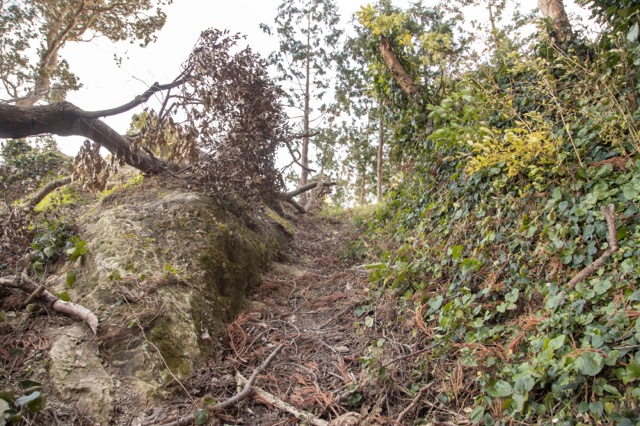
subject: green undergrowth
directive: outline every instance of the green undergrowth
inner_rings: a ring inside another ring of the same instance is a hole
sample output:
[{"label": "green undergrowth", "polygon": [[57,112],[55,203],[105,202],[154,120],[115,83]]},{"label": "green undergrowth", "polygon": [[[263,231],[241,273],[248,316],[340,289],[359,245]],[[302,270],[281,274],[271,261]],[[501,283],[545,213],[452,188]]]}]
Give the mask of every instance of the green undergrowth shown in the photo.
[{"label": "green undergrowth", "polygon": [[[473,424],[635,424],[639,422],[640,372],[640,162],[632,119],[637,121],[639,111],[622,107],[616,92],[598,93],[593,84],[621,88],[614,71],[602,78],[602,63],[580,62],[580,57],[568,55],[550,59],[507,57],[503,64],[461,82],[458,89],[430,111],[438,131],[426,137],[412,172],[400,177],[399,183],[387,196],[387,203],[362,223],[369,235],[360,243],[377,262],[368,265],[373,282],[397,296],[401,307],[418,313],[426,326],[414,332],[425,334],[426,343],[438,342],[430,356],[434,365],[443,360],[458,362],[464,371],[466,409]],[[598,269],[573,288],[566,286],[572,277],[601,257],[609,245],[607,223],[600,209],[613,204],[619,249]],[[531,151],[532,138],[542,147],[538,153]],[[624,60],[610,52],[605,61]],[[447,374],[435,368],[434,378]],[[551,81],[554,89],[546,92],[545,84]]]}]

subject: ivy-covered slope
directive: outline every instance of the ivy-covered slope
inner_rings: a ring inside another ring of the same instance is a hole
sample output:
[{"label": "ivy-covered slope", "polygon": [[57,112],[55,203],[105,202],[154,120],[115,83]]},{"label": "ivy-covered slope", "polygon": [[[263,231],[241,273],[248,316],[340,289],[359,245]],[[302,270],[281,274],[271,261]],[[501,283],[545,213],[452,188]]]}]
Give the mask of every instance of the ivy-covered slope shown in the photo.
[{"label": "ivy-covered slope", "polygon": [[[607,51],[594,45],[564,52],[542,41],[532,56],[510,53],[497,58],[498,64],[464,76],[457,88],[429,112],[437,130],[419,143],[414,165],[387,197],[387,204],[367,223],[379,262],[370,265],[373,280],[390,289],[424,321],[425,344],[439,342],[429,357],[433,363],[444,360],[459,362],[463,368],[466,394],[455,399],[464,402],[473,423],[496,424],[515,421],[527,424],[635,424],[639,421],[640,377],[640,161],[636,127],[640,114],[635,103],[635,65],[620,46],[609,45]],[[609,249],[609,231],[600,207],[614,205],[619,248],[594,272],[574,286],[567,285],[571,279],[598,259]]]}]

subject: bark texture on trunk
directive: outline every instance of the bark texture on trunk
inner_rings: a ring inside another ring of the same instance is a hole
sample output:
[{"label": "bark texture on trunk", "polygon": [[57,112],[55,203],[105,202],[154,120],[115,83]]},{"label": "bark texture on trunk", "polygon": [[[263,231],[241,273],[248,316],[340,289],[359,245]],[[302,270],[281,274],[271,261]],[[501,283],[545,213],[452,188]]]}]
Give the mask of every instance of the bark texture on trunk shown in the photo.
[{"label": "bark texture on trunk", "polygon": [[406,72],[401,63],[393,51],[390,44],[389,40],[385,37],[379,47],[381,53],[386,64],[389,69],[391,74],[401,87],[406,94],[410,96],[420,94],[414,83],[413,78]]},{"label": "bark texture on trunk", "polygon": [[383,155],[384,149],[384,128],[382,112],[382,102],[379,105],[380,112],[379,123],[378,141],[377,164],[377,198],[378,202],[381,202],[383,197],[382,184]]},{"label": "bark texture on trunk", "polygon": [[0,138],[22,138],[44,134],[55,134],[61,136],[83,136],[101,145],[114,155],[122,158],[129,165],[145,173],[156,174],[167,170],[167,166],[164,162],[139,151],[133,149],[129,141],[98,118],[86,118],[87,112],[68,102],[60,102],[52,104],[21,107],[16,105],[0,104]]},{"label": "bark texture on trunk", "polygon": [[573,37],[572,28],[565,10],[564,5],[562,0],[539,0],[539,8],[542,14],[546,18],[551,18],[553,22],[555,34],[559,42],[564,43],[570,41]]},{"label": "bark texture on trunk", "polygon": [[[308,183],[309,167],[309,146],[310,114],[310,85],[311,49],[311,40],[310,36],[311,26],[311,11],[308,15],[308,20],[306,53],[305,76],[304,104],[303,119],[303,133],[304,135],[302,143],[301,163],[302,163],[301,177],[299,182],[299,186],[304,186]],[[302,196],[302,203],[306,205],[307,199],[307,195],[306,194]]]}]

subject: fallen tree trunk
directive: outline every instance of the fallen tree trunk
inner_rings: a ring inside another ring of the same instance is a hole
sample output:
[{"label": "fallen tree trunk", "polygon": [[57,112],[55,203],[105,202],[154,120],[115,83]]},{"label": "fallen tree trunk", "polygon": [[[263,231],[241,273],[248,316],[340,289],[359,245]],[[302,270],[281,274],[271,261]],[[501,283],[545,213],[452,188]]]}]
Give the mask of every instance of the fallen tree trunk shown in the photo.
[{"label": "fallen tree trunk", "polygon": [[168,169],[167,163],[134,148],[128,139],[114,130],[98,118],[115,115],[128,111],[145,102],[155,93],[176,87],[184,83],[185,79],[178,79],[171,83],[162,85],[155,83],[147,90],[126,104],[111,109],[95,111],[85,111],[69,102],[59,102],[47,105],[27,106],[22,106],[0,103],[0,138],[23,138],[45,134],[54,134],[60,136],[83,136],[104,147],[113,155],[123,159],[129,165],[147,174],[158,174]]},{"label": "fallen tree trunk", "polygon": [[282,194],[282,199],[287,202],[294,206],[299,212],[303,214],[308,212],[307,208],[306,208],[300,204],[295,200],[293,198],[301,194],[309,191],[321,185],[323,188],[337,185],[337,182],[321,182],[323,183],[316,182],[312,182],[289,192]]},{"label": "fallen tree trunk", "polygon": [[63,301],[51,293],[47,291],[37,283],[23,273],[19,278],[13,277],[4,277],[0,279],[0,286],[5,286],[14,288],[18,288],[28,293],[41,301],[45,306],[65,315],[85,321],[95,335],[96,334],[99,321],[96,315],[88,309],[78,304]]},{"label": "fallen tree trunk", "polygon": [[83,136],[103,146],[113,155],[123,159],[127,164],[149,174],[158,174],[168,169],[166,163],[143,152],[133,149],[129,141],[101,120],[96,118],[84,118],[93,115],[68,102],[59,102],[54,104],[23,107],[0,103],[0,120],[3,124],[0,128],[0,138],[22,138],[44,134],[53,134],[61,136]]}]

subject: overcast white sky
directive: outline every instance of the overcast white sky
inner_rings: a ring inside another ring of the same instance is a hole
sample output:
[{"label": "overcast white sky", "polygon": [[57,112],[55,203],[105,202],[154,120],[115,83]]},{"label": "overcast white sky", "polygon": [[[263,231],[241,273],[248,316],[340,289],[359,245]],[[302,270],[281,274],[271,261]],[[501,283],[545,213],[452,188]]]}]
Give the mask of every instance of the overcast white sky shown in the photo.
[{"label": "overcast white sky", "polygon": [[[154,82],[169,83],[179,74],[181,64],[186,60],[200,33],[207,28],[229,29],[233,33],[239,32],[247,36],[246,43],[266,57],[278,47],[275,37],[269,37],[258,28],[260,23],[271,24],[281,0],[174,0],[173,4],[166,8],[167,21],[156,42],[144,49],[127,43],[114,44],[106,40],[96,40],[90,43],[70,45],[63,50],[62,55],[69,63],[72,70],[79,76],[83,86],[79,91],[69,94],[68,100],[85,110],[100,110],[124,104],[143,92]],[[67,154],[75,156],[84,138],[70,137],[59,139],[60,149]],[[131,114],[143,108],[104,120],[119,132],[125,132],[129,125]],[[366,0],[337,0],[343,16],[351,16]],[[120,68],[115,64],[114,56],[117,52],[125,57]]]},{"label": "overcast white sky", "polygon": [[[79,76],[83,86],[79,91],[69,94],[68,100],[85,110],[100,110],[124,104],[143,92],[154,82],[166,83],[171,81],[178,75],[181,65],[187,58],[201,31],[209,28],[228,29],[233,33],[237,32],[247,35],[246,43],[266,57],[269,53],[277,48],[277,41],[263,33],[259,28],[260,22],[270,24],[273,20],[280,0],[174,0],[173,4],[166,8],[167,20],[165,27],[159,34],[157,42],[144,49],[127,43],[116,44],[99,39],[89,43],[70,45],[63,50],[62,55],[69,63],[71,69]],[[344,23],[348,22],[355,11],[372,0],[337,0]],[[119,132],[125,132],[134,111],[109,118],[105,120]],[[76,155],[83,138],[59,138],[60,148],[69,155]],[[536,0],[521,0],[522,5],[528,9],[537,6]],[[114,53],[125,57],[120,68],[114,60]],[[577,10],[570,0],[565,2],[569,10]],[[399,5],[408,4],[407,0],[395,1]]]}]

